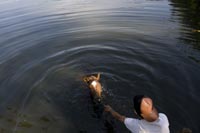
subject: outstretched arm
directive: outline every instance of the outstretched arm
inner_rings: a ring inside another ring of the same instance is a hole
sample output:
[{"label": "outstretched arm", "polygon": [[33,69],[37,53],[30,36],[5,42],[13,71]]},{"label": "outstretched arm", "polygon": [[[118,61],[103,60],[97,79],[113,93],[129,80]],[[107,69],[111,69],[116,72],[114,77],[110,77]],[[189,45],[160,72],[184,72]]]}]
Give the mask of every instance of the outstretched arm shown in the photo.
[{"label": "outstretched arm", "polygon": [[122,122],[124,122],[124,121],[126,117],[120,114],[114,110],[112,109],[113,108],[108,105],[103,106],[105,107],[105,111],[108,112],[110,112],[113,117]]}]

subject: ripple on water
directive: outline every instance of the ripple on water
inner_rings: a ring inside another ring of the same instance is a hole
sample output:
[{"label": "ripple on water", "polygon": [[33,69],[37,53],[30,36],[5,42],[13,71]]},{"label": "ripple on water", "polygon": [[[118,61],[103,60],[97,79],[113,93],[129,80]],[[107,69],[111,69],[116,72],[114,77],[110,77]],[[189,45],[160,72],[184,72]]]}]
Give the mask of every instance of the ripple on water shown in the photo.
[{"label": "ripple on water", "polygon": [[[184,39],[191,39],[190,28],[184,24],[180,23],[181,15],[176,13],[181,11],[172,8],[168,1],[154,1],[142,0],[118,1],[113,5],[113,1],[84,1],[80,0],[70,1],[21,1],[14,1],[13,0],[0,2],[0,29],[0,75],[0,101],[1,105],[0,114],[0,131],[26,132],[39,132],[43,131],[50,132],[73,132],[86,131],[90,132],[99,131],[105,132],[111,130],[106,128],[106,124],[99,121],[95,113],[95,108],[91,100],[89,93],[89,89],[81,82],[82,75],[100,72],[102,73],[101,81],[103,86],[105,103],[111,104],[117,110],[132,117],[132,111],[128,111],[132,106],[131,99],[135,94],[144,93],[153,97],[155,100],[159,110],[169,115],[172,131],[176,131],[183,126],[188,126],[196,131],[198,130],[194,125],[200,120],[191,114],[198,114],[198,110],[192,110],[199,103],[198,92],[199,67],[192,62],[179,51],[177,47],[180,37],[179,32],[185,32]],[[127,132],[127,130],[120,125],[111,124],[113,130]],[[187,102],[185,99],[193,101],[193,103]],[[174,17],[172,11],[176,14]]]}]

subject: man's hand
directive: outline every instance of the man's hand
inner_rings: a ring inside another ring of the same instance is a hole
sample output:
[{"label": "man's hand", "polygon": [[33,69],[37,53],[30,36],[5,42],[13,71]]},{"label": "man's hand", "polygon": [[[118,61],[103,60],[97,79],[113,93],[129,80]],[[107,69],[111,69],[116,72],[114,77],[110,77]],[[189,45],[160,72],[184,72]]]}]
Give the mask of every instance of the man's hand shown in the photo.
[{"label": "man's hand", "polygon": [[110,112],[112,116],[122,122],[124,122],[125,118],[126,117],[120,114],[114,110],[113,110],[111,106],[107,105],[104,105],[104,109],[106,112]]},{"label": "man's hand", "polygon": [[104,109],[106,112],[110,112],[112,109],[113,108],[109,105],[104,105]]}]

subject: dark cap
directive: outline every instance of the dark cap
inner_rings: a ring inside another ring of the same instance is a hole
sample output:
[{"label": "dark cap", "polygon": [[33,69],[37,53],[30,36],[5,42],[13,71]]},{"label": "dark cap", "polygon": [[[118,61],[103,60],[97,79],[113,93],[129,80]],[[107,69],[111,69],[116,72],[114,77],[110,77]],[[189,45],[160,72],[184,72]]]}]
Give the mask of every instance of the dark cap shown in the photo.
[{"label": "dark cap", "polygon": [[145,96],[146,95],[136,95],[136,97],[135,95],[133,99],[134,107],[134,108],[138,116],[141,116],[139,117],[143,118],[141,115],[141,109],[140,108],[142,100]]}]

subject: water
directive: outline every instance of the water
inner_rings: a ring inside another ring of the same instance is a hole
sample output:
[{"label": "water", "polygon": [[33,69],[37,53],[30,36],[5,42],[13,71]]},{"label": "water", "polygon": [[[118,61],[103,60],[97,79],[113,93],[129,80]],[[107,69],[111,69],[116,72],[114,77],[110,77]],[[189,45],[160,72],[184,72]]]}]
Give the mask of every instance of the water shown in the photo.
[{"label": "water", "polygon": [[0,132],[5,133],[10,133],[61,132],[65,133],[82,132],[94,133],[99,132],[128,132],[124,125],[106,114],[98,119],[93,102],[91,100],[89,90],[81,81],[81,77],[87,74],[101,72],[101,82],[103,86],[105,103],[110,104],[114,109],[127,116],[134,117],[132,101],[132,97],[137,94],[145,94],[152,97],[158,110],[166,114],[169,119],[171,132],[176,132],[185,127],[190,128],[195,133],[200,132],[199,126],[200,118],[198,117],[200,101],[199,95],[200,69],[200,50],[199,52],[200,33],[192,31],[195,29],[200,29],[200,21],[196,7],[190,8],[188,3],[172,0],[173,1],[160,0],[118,0],[114,1],[100,0],[31,0],[27,1],[23,0],[2,0],[0,6],[0,100]]}]

